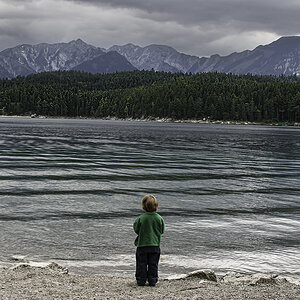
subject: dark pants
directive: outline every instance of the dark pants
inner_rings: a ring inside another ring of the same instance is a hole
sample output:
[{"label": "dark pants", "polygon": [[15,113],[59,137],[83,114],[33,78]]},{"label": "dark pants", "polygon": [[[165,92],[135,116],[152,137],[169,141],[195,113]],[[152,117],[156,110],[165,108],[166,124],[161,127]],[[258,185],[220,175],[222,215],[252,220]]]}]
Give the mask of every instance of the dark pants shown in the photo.
[{"label": "dark pants", "polygon": [[146,247],[137,247],[136,254],[136,276],[137,284],[140,285],[145,285],[146,281],[148,280],[149,285],[153,286],[157,283],[158,279],[158,264],[160,256],[160,247],[152,246],[148,246]]}]

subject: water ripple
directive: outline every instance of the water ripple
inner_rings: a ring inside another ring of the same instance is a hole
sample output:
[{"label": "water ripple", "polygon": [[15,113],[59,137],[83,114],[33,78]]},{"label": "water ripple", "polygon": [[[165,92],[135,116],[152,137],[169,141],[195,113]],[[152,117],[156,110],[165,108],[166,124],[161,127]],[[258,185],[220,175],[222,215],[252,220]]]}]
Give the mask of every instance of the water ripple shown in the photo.
[{"label": "water ripple", "polygon": [[[0,244],[1,257],[11,257],[19,248],[23,255],[53,257],[63,260],[76,258],[92,261],[133,253],[133,242],[135,235],[131,227],[135,217],[141,213],[141,198],[146,194],[153,193],[159,198],[159,211],[166,221],[166,232],[163,238],[163,251],[174,257],[198,257],[203,266],[211,265],[223,270],[236,269],[244,262],[246,270],[260,270],[262,265],[268,270],[299,270],[300,266],[295,257],[299,257],[300,173],[299,130],[291,127],[285,128],[262,126],[229,126],[198,124],[147,123],[92,120],[72,120],[0,118],[0,239],[6,242]],[[193,266],[198,263],[182,260],[183,267]],[[122,268],[121,263],[115,267],[119,273]],[[260,253],[266,254],[262,259]]]}]

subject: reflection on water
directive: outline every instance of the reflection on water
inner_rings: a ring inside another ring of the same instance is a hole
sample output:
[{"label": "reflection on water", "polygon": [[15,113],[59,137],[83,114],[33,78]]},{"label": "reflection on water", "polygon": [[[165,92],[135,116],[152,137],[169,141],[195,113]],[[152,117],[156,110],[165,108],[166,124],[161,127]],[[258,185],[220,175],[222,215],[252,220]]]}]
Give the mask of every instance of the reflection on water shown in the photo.
[{"label": "reflection on water", "polygon": [[300,238],[299,234],[300,216],[300,130],[292,127],[242,126],[129,122],[113,121],[0,118],[0,213],[1,261],[8,262],[12,255],[19,254],[33,260],[54,260],[67,266],[75,272],[86,272],[116,274],[134,274],[134,234],[132,230],[132,223],[140,212],[140,201],[144,194],[153,193],[159,200],[159,211],[166,221],[166,232],[163,238],[162,251],[161,274],[183,273],[196,268],[211,268],[220,273],[230,270],[287,273],[300,276]]}]

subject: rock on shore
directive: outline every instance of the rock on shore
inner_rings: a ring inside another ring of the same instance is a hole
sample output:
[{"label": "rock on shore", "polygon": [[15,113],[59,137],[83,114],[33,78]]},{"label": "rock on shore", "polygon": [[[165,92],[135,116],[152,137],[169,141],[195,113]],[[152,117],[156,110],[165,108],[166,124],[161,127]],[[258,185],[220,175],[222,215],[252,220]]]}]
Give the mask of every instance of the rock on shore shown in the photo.
[{"label": "rock on shore", "polygon": [[274,275],[264,274],[254,274],[250,275],[234,273],[230,273],[222,277],[217,277],[211,270],[204,270],[196,271],[180,277],[161,280],[155,287],[146,286],[142,287],[137,286],[134,277],[130,278],[122,277],[113,277],[98,275],[72,275],[68,274],[68,270],[54,263],[41,267],[30,266],[29,264],[19,264],[11,268],[0,268],[0,299],[38,299],[42,300],[47,299],[155,299],[270,299],[300,299],[300,280],[290,279]]}]

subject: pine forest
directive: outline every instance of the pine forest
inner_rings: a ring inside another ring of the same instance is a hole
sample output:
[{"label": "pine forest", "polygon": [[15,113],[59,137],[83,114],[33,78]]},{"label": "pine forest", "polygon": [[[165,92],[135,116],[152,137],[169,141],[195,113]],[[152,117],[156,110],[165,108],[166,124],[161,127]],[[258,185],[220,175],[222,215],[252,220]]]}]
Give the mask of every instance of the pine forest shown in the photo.
[{"label": "pine forest", "polygon": [[218,73],[208,73],[192,74],[157,72],[153,71],[137,71],[108,74],[93,74],[74,71],[62,71],[42,73],[11,79],[0,79],[0,115],[34,115],[60,117],[120,118],[132,118],[136,119],[149,118],[168,118],[176,120],[185,120],[189,119],[230,121],[263,122],[268,123],[275,122],[300,123],[300,78],[295,76],[288,77],[280,76],[237,75]]}]

